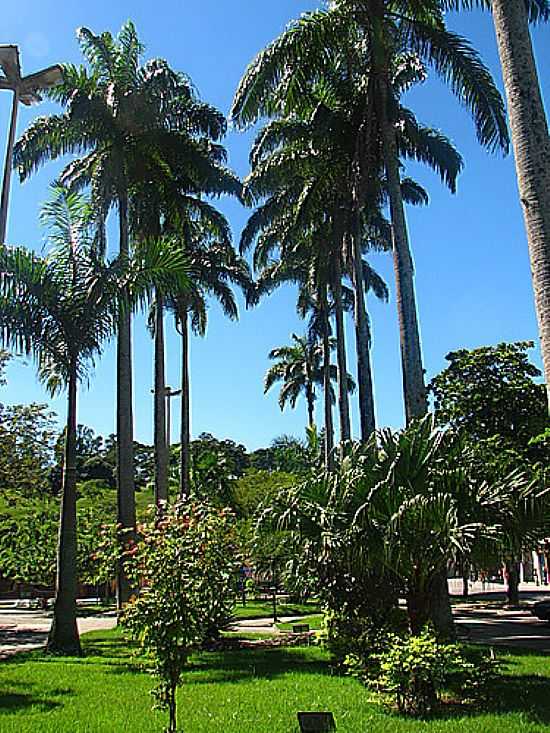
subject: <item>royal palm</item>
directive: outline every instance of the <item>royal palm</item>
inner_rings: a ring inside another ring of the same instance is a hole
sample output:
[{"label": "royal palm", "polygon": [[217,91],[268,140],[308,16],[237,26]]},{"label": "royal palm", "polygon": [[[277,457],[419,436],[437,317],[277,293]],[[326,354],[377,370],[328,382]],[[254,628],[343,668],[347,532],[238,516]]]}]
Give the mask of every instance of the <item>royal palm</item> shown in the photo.
[{"label": "royal palm", "polygon": [[[305,15],[264,50],[249,67],[235,96],[232,116],[243,127],[263,116],[286,115],[298,108],[316,82],[335,61],[347,73],[348,69],[362,79],[364,87],[364,107],[355,143],[355,154],[350,184],[353,194],[356,223],[368,195],[364,172],[378,169],[371,156],[380,147],[385,170],[393,229],[394,261],[401,342],[406,419],[424,414],[427,408],[413,278],[413,267],[404,212],[395,117],[398,106],[392,79],[396,58],[412,53],[436,71],[473,113],[480,142],[488,147],[507,146],[508,140],[502,100],[485,66],[465,40],[446,29],[440,3],[434,0],[419,3],[414,0],[334,0],[329,8]],[[358,48],[360,52],[360,65],[354,65]]]},{"label": "royal palm", "polygon": [[63,388],[67,390],[67,410],[54,615],[47,648],[54,653],[80,654],[80,646],[76,621],[76,471],[77,387],[100,352],[105,341],[113,334],[120,310],[131,310],[134,296],[138,301],[154,283],[176,282],[183,273],[181,260],[168,260],[162,243],[144,247],[129,260],[120,257],[110,263],[104,263],[90,234],[90,207],[77,195],[57,186],[50,202],[44,207],[42,219],[49,228],[51,249],[45,258],[20,248],[2,247],[0,251],[0,337],[4,345],[34,357],[40,378],[52,394]]}]

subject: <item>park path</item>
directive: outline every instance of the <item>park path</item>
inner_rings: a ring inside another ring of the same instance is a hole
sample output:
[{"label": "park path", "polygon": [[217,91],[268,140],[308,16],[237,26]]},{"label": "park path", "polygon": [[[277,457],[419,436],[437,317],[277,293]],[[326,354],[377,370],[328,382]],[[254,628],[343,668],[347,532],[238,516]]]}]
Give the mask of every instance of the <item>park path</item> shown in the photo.
[{"label": "park path", "polygon": [[[0,608],[0,659],[4,659],[18,652],[40,648],[44,646],[51,623],[51,613],[36,610],[24,610],[13,607]],[[83,633],[94,630],[110,629],[116,627],[116,614],[106,614],[99,616],[91,616],[78,619],[79,632]]]},{"label": "park path", "polygon": [[[519,609],[507,609],[502,606],[503,598],[495,593],[472,597],[470,602],[454,603],[453,612],[459,636],[463,640],[497,646],[519,647],[550,655],[550,623],[539,620],[530,613],[529,606],[548,593],[532,592],[524,595],[522,601],[525,605]],[[35,610],[24,610],[13,607],[0,607],[0,659],[6,658],[17,652],[40,648],[44,645],[51,622],[51,613]],[[229,628],[231,632],[274,634],[280,633],[273,623],[272,618],[257,619],[238,619]],[[112,612],[103,615],[78,618],[79,633],[95,630],[110,629],[116,627],[116,614]],[[278,621],[283,623],[300,622],[297,616],[283,616]]]}]

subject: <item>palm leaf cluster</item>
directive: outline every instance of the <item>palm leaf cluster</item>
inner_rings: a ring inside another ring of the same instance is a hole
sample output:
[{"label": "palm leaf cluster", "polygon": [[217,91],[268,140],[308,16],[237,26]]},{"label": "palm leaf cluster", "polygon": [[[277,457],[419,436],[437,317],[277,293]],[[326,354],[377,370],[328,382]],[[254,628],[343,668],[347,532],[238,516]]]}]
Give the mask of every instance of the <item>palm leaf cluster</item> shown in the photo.
[{"label": "palm leaf cluster", "polygon": [[424,81],[430,70],[440,77],[472,115],[480,143],[490,149],[509,146],[502,98],[478,54],[465,39],[446,29],[443,2],[335,0],[327,7],[301,16],[259,54],[246,71],[236,92],[231,114],[235,124],[243,128],[268,117],[251,151],[251,172],[245,183],[245,200],[255,208],[241,238],[242,251],[254,246],[253,261],[264,293],[284,279],[303,285],[330,308],[334,305],[338,349],[340,434],[344,441],[351,436],[345,381],[344,295],[341,286],[352,287],[356,342],[360,424],[363,441],[376,429],[370,352],[371,328],[363,290],[373,273],[364,255],[373,250],[393,251],[401,342],[405,412],[408,420],[423,415],[427,408],[413,278],[413,268],[403,204],[427,204],[428,194],[403,172],[407,159],[421,162],[432,168],[453,193],[464,162],[445,134],[417,120],[402,98],[411,87]]}]

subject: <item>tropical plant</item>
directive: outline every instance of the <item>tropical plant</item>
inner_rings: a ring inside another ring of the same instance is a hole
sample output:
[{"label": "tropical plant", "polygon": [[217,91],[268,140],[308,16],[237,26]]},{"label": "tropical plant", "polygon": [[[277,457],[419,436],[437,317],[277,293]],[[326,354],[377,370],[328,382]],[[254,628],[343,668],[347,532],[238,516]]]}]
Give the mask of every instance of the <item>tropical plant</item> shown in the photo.
[{"label": "tropical plant", "polygon": [[49,230],[50,253],[43,258],[22,248],[1,248],[0,253],[0,338],[3,344],[33,357],[37,364],[39,377],[52,394],[65,387],[67,393],[67,415],[54,615],[48,641],[49,651],[80,654],[80,646],[76,622],[76,486],[77,388],[102,348],[104,341],[112,335],[120,311],[132,308],[132,302],[144,299],[153,284],[176,280],[182,283],[183,261],[168,257],[163,243],[143,245],[129,262],[127,258],[118,258],[107,264],[99,254],[90,232],[90,208],[85,199],[56,185],[51,200],[43,207],[42,220]]},{"label": "tropical plant", "polygon": [[176,692],[191,651],[218,631],[228,621],[234,601],[235,581],[238,568],[232,537],[232,515],[226,510],[214,509],[206,504],[184,504],[169,508],[159,523],[156,517],[139,528],[138,542],[129,551],[133,579],[136,584],[142,583],[143,587],[138,597],[127,606],[122,617],[122,624],[152,657],[152,673],[158,680],[153,692],[157,707],[169,710],[168,732],[176,733]]},{"label": "tropical plant", "polygon": [[535,300],[535,306],[538,320],[542,355],[546,380],[548,409],[550,410],[550,136],[535,60],[529,23],[550,20],[550,3],[546,0],[443,0],[444,9],[468,9],[474,7],[490,8],[492,12],[507,99],[519,190],[528,241]]},{"label": "tropical plant", "polygon": [[81,654],[76,619],[76,443],[77,428],[76,413],[77,385],[85,376],[90,363],[101,351],[103,343],[113,332],[117,298],[113,269],[96,258],[87,235],[89,211],[81,198],[60,188],[55,190],[52,200],[44,207],[42,219],[49,226],[52,251],[46,259],[20,248],[14,249],[3,247],[0,252],[0,337],[4,345],[34,357],[40,378],[52,394],[62,388],[67,390],[67,415],[54,615],[48,641],[48,651],[70,654]]},{"label": "tropical plant", "polygon": [[[381,148],[392,221],[398,307],[400,326],[406,414],[408,420],[424,414],[427,409],[413,279],[413,269],[404,214],[396,123],[399,106],[392,80],[398,59],[411,54],[433,68],[472,112],[480,142],[487,147],[507,146],[508,140],[502,99],[481,59],[467,42],[446,28],[443,11],[438,0],[421,5],[412,0],[400,3],[398,9],[392,0],[371,3],[364,0],[334,0],[328,8],[304,15],[274,41],[251,63],[238,88],[232,108],[232,118],[243,127],[264,116],[285,115],[293,112],[310,93],[312,87],[335,62],[342,71],[354,67],[365,88],[362,119],[355,141],[356,148],[350,184],[353,195],[356,227],[366,199],[364,171],[379,171],[372,149]],[[359,52],[362,63],[353,65]]]},{"label": "tropical plant", "polygon": [[[279,405],[282,411],[288,402],[293,409],[302,392],[306,398],[308,421],[308,427],[313,427],[315,423],[315,414],[316,386],[324,386],[324,352],[323,347],[317,340],[313,340],[306,336],[299,336],[292,333],[292,345],[274,348],[269,354],[269,358],[276,362],[267,371],[264,381],[264,392],[268,392],[276,382],[282,382],[279,398]],[[333,366],[330,371],[331,380],[336,380],[336,370]],[[334,400],[334,394],[331,390],[331,400]]]},{"label": "tropical plant", "polygon": [[[22,181],[46,161],[70,154],[83,156],[65,166],[60,178],[66,185],[77,187],[89,186],[99,218],[99,239],[104,241],[105,231],[104,224],[110,207],[117,206],[119,218],[119,253],[122,258],[129,257],[129,206],[136,187],[146,182],[166,185],[171,180],[207,195],[238,188],[238,182],[221,164],[225,153],[209,138],[218,138],[225,128],[225,118],[206,104],[197,102],[188,79],[172,71],[163,59],[154,59],[141,66],[143,50],[133,23],[127,22],[115,40],[109,32],[96,35],[86,28],[79,29],[78,38],[87,66],[64,65],[63,82],[48,92],[51,98],[65,106],[65,113],[35,120],[15,146],[14,159]],[[123,310],[117,332],[117,455],[118,521],[130,530],[135,524],[131,338],[131,312]],[[119,601],[126,601],[131,590],[122,572],[119,578]],[[205,158],[215,158],[215,176],[211,165],[205,166]],[[208,131],[207,139],[199,134],[205,127]]]},{"label": "tropical plant", "polygon": [[[279,248],[282,268],[292,271],[299,246],[310,253],[318,284],[328,281],[334,301],[339,376],[339,407],[342,441],[350,438],[349,410],[346,383],[346,360],[343,312],[347,305],[342,288],[342,276],[349,276],[354,285],[354,314],[357,350],[357,367],[359,390],[359,413],[362,439],[366,440],[375,428],[373,381],[370,359],[371,329],[361,283],[365,283],[365,291],[377,283],[372,277],[373,270],[363,258],[363,252],[372,249],[391,250],[391,230],[380,209],[387,201],[387,191],[379,149],[375,150],[362,184],[368,192],[359,215],[355,215],[352,183],[357,142],[364,114],[365,73],[351,73],[349,59],[344,69],[334,66],[324,69],[292,114],[267,124],[256,140],[251,155],[252,172],[245,183],[245,194],[255,204],[258,198],[266,198],[251,217],[243,233],[241,247],[248,247],[253,237],[257,238],[255,261],[262,267],[276,244]],[[395,121],[400,157],[421,160],[432,166],[453,191],[463,161],[452,145],[441,133],[419,124],[408,109],[400,106]],[[413,84],[424,80],[424,69],[418,59],[401,55],[396,61],[391,80],[397,98]],[[402,179],[401,187],[404,200],[415,205],[428,202],[426,191],[409,179]],[[356,53],[358,64],[364,64],[362,57]],[[388,292],[383,284],[382,295]]]},{"label": "tropical plant", "polygon": [[185,251],[192,275],[190,286],[186,292],[170,299],[167,304],[174,315],[177,329],[181,337],[181,388],[180,467],[180,497],[188,496],[190,492],[190,447],[191,443],[190,418],[190,381],[189,366],[190,350],[189,327],[196,335],[205,336],[207,327],[208,297],[218,300],[225,315],[232,320],[238,319],[238,308],[231,285],[238,285],[245,293],[251,288],[251,277],[249,267],[243,258],[237,255],[231,244],[230,232],[227,225],[221,237],[212,234],[203,226],[196,226],[189,229],[185,242]]}]

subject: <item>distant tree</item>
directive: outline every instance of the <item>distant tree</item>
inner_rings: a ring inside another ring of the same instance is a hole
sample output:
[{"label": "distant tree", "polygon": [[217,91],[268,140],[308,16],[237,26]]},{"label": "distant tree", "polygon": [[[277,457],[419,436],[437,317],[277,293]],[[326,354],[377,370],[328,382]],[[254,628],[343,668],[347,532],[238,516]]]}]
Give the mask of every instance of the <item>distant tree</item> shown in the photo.
[{"label": "distant tree", "polygon": [[289,435],[281,435],[274,439],[268,448],[258,449],[250,454],[250,467],[260,470],[283,472],[301,476],[307,473],[311,467],[311,455],[306,441]]},{"label": "distant tree", "polygon": [[433,395],[436,419],[439,425],[448,425],[467,434],[474,441],[487,440],[498,436],[517,450],[524,451],[532,438],[542,433],[548,422],[545,389],[543,385],[535,381],[542,374],[529,360],[527,351],[534,346],[533,342],[525,341],[478,348],[472,350],[460,349],[445,356],[450,365],[432,380],[430,390]]},{"label": "distant tree", "polygon": [[56,415],[46,405],[33,403],[29,405],[0,405],[0,491],[12,490],[24,496],[33,496],[51,492],[50,476],[54,466],[54,449],[57,432]]},{"label": "distant tree", "polygon": [[297,482],[294,474],[281,471],[271,471],[254,468],[248,468],[240,478],[235,481],[233,491],[233,504],[239,515],[246,517],[252,517],[263,502],[270,501],[279,490],[293,486]]}]

